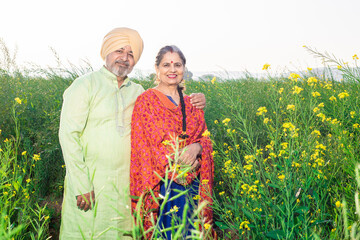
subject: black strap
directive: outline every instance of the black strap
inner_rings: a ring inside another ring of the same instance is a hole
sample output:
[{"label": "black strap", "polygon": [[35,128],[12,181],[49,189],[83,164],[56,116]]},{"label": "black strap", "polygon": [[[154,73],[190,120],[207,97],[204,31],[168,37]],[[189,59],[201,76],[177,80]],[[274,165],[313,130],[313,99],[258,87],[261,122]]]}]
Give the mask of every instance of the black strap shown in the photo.
[{"label": "black strap", "polygon": [[185,104],[183,95],[182,90],[182,88],[178,86],[178,88],[177,89],[179,94],[181,107],[182,115],[182,134],[179,135],[180,138],[185,139],[189,137],[186,133],[186,117]]}]

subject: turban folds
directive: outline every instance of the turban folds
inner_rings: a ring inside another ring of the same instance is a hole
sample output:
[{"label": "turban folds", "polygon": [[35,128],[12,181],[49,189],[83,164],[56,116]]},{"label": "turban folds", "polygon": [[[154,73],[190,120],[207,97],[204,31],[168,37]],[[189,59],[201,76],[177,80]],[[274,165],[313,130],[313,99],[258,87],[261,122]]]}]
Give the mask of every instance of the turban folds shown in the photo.
[{"label": "turban folds", "polygon": [[143,49],[143,41],[138,32],[132,29],[123,27],[121,28],[116,28],[112,30],[104,37],[101,49],[101,56],[104,61],[106,57],[109,53],[110,53],[124,47],[128,45],[130,46],[134,55],[135,64],[136,64],[140,57],[142,53]]}]

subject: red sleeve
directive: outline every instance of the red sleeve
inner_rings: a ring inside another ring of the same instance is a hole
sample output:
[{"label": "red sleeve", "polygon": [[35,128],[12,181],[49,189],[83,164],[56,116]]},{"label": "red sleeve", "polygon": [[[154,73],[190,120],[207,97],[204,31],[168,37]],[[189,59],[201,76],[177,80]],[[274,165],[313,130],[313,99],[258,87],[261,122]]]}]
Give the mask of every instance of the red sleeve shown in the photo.
[{"label": "red sleeve", "polygon": [[[168,160],[166,156],[168,152],[164,144],[162,144],[164,136],[165,135],[162,129],[161,118],[159,115],[159,108],[155,112],[154,105],[154,101],[152,97],[149,97],[147,91],[145,93],[139,96],[135,104],[132,117],[131,128],[131,152],[130,175],[130,189],[131,195],[139,197],[144,193],[148,192],[148,190],[159,184],[160,180],[154,172],[155,170],[162,178],[165,174],[165,170]],[[133,209],[136,205],[137,201],[133,199]]]}]

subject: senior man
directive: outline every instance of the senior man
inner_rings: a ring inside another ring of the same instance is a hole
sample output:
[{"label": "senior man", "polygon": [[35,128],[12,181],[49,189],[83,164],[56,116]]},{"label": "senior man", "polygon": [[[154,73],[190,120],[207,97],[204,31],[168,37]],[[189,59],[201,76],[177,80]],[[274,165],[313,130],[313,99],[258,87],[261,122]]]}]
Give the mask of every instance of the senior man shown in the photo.
[{"label": "senior man", "polygon": [[[100,55],[106,63],[101,69],[77,78],[65,92],[60,121],[59,137],[66,166],[60,235],[60,239],[131,239],[126,232],[131,230],[132,223],[130,206],[129,189],[130,154],[131,148],[130,141],[131,117],[136,99],[144,90],[141,85],[131,82],[127,77],[141,56],[143,49],[143,41],[137,31],[127,28],[115,28],[104,37]],[[194,94],[192,98],[193,105],[202,109],[205,105],[205,98],[203,94]]]}]

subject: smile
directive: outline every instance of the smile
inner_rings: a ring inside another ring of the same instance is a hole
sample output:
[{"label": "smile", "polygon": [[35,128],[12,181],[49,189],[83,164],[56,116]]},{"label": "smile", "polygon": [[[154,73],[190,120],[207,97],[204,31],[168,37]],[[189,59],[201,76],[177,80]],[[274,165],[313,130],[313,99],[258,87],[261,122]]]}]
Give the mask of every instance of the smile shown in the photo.
[{"label": "smile", "polygon": [[176,78],[178,76],[175,74],[172,74],[168,75],[168,78]]},{"label": "smile", "polygon": [[120,61],[116,61],[114,62],[122,67],[129,67],[129,63],[128,62]]}]

